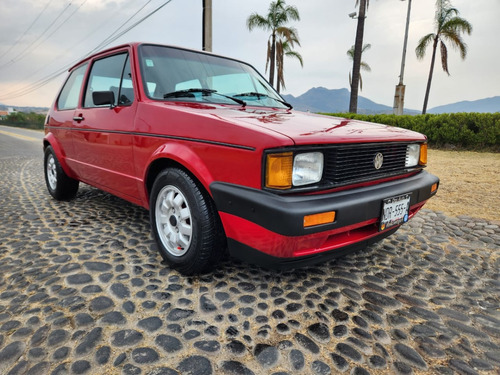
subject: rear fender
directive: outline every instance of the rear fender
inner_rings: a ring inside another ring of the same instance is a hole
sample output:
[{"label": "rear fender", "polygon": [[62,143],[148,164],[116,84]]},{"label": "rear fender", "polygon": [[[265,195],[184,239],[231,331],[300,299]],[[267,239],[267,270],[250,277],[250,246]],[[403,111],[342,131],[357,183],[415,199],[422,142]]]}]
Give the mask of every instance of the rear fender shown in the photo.
[{"label": "rear fender", "polygon": [[49,146],[51,146],[55,153],[56,157],[64,172],[70,177],[74,179],[78,179],[76,175],[69,167],[66,162],[66,155],[64,151],[55,137],[50,131],[45,136],[43,140],[43,151]]}]

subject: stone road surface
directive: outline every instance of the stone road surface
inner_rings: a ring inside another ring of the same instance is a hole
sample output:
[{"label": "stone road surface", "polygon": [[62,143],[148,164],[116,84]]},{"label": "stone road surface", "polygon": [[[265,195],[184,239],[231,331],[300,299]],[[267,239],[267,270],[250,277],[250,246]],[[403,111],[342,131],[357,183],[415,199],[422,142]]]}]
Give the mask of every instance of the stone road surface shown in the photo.
[{"label": "stone road surface", "polygon": [[[184,277],[161,262],[150,233],[148,214],[145,210],[83,184],[75,201],[61,203],[53,200],[45,190],[42,172],[41,150],[37,149],[36,155],[8,156],[0,152],[0,374],[184,374],[199,375],[222,374],[428,374],[500,374],[500,230],[498,226],[465,217],[451,218],[425,210],[393,236],[363,251],[317,266],[293,271],[277,272],[227,260],[214,272],[201,277]],[[20,147],[13,141],[0,143],[0,150],[13,152]]]}]

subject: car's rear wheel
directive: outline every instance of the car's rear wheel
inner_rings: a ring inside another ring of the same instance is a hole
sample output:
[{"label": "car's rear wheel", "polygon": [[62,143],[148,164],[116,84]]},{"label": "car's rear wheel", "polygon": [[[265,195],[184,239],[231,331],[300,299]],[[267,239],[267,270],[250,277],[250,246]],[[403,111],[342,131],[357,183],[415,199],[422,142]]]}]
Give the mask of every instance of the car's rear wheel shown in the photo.
[{"label": "car's rear wheel", "polygon": [[220,259],[225,247],[225,240],[221,223],[214,204],[210,197],[206,192],[191,176],[181,169],[172,168],[159,173],[152,187],[150,201],[150,217],[153,234],[157,242],[161,256],[173,267],[187,275],[201,273],[207,271]]},{"label": "car's rear wheel", "polygon": [[66,175],[59,162],[51,146],[49,146],[45,149],[44,160],[44,170],[46,185],[48,190],[52,197],[58,200],[72,200],[76,195],[78,190],[79,182],[78,180],[73,179]]}]

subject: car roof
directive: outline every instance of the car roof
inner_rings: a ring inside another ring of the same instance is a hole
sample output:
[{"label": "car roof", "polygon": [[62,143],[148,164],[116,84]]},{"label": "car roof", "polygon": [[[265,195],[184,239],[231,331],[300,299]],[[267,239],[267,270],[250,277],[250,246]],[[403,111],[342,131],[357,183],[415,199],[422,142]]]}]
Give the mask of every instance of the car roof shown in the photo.
[{"label": "car roof", "polygon": [[141,45],[148,45],[172,48],[195,52],[214,56],[232,60],[240,62],[248,65],[249,64],[241,60],[221,55],[215,54],[211,52],[203,51],[179,46],[163,44],[159,43],[143,42],[130,42],[99,51],[88,56],[79,61],[68,69],[68,71],[71,71],[82,64],[91,60],[98,56],[110,54],[114,51],[118,51],[125,48],[131,48],[135,49]]}]

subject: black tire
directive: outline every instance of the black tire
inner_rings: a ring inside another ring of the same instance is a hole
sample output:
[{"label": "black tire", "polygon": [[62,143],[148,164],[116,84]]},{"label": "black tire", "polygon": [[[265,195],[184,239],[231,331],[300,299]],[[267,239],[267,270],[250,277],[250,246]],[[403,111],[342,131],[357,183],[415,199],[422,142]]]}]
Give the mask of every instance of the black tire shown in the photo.
[{"label": "black tire", "polygon": [[51,196],[57,200],[66,201],[73,199],[77,193],[79,185],[79,181],[68,177],[62,168],[51,146],[49,146],[45,149],[44,158],[44,172],[46,185]]},{"label": "black tire", "polygon": [[172,168],[165,170],[158,175],[152,187],[150,199],[150,218],[153,234],[158,246],[160,254],[169,265],[186,275],[200,274],[212,269],[213,265],[221,259],[225,248],[225,238],[221,222],[214,204],[210,196],[191,176],[181,169]]}]

